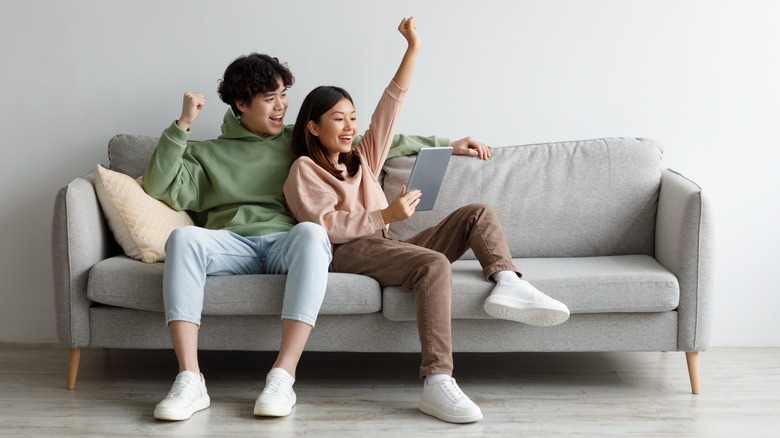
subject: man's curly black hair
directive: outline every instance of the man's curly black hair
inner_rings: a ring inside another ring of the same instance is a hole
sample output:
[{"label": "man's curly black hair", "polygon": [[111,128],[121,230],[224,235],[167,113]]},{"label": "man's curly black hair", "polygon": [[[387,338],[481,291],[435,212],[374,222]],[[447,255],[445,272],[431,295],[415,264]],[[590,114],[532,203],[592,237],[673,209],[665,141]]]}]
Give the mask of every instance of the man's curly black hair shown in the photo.
[{"label": "man's curly black hair", "polygon": [[285,64],[280,63],[277,58],[262,54],[252,53],[235,59],[226,69],[223,77],[219,82],[217,91],[222,101],[231,106],[236,116],[241,114],[235,102],[239,102],[249,105],[257,94],[275,92],[278,87],[277,76],[281,79],[286,89],[294,84],[294,77]]}]

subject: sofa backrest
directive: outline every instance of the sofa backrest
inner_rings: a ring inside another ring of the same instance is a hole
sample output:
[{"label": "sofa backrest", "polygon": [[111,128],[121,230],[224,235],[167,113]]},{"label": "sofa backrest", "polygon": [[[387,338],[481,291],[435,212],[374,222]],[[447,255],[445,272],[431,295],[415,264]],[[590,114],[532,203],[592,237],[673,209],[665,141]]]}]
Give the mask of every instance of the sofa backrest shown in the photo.
[{"label": "sofa backrest", "polygon": [[[659,143],[649,139],[623,138],[604,138],[584,141],[498,147],[492,149],[492,159],[485,161],[470,157],[452,156],[442,189],[433,211],[415,213],[411,218],[391,225],[391,235],[403,239],[435,224],[458,207],[472,203],[483,203],[492,206],[501,220],[513,257],[572,257],[635,254],[653,255],[656,211],[660,184],[662,149]],[[110,168],[134,177],[142,175],[159,139],[153,137],[123,134],[110,139],[108,150]],[[408,179],[415,157],[400,157],[388,160],[383,172],[385,194],[391,201]],[[470,252],[464,258],[474,258]]]},{"label": "sofa backrest", "polygon": [[[500,147],[492,149],[492,158],[486,161],[470,157],[455,156],[451,159],[442,188],[433,211],[415,213],[411,218],[391,225],[391,235],[403,239],[437,223],[458,207],[472,203],[489,204],[500,217],[513,257],[573,257],[636,254],[653,255],[656,211],[660,186],[662,149],[657,142],[647,139],[625,138],[607,138],[582,141]],[[389,159],[384,168],[384,187],[387,198],[393,200],[408,179],[414,160],[413,156]],[[465,258],[474,258],[470,252]]]},{"label": "sofa backrest", "polygon": [[109,142],[108,147],[109,169],[127,174],[135,178],[143,175],[147,165],[158,143],[159,139],[154,137],[146,136],[123,134],[119,134],[114,136]]}]

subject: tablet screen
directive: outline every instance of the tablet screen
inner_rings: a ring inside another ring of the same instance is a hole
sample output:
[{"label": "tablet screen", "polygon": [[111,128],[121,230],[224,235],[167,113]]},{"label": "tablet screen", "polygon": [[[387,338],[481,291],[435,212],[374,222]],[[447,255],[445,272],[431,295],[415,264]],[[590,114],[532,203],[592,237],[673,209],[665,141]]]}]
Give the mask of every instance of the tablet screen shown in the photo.
[{"label": "tablet screen", "polygon": [[433,147],[431,148],[421,148],[418,154],[407,185],[407,191],[417,189],[421,191],[421,199],[415,210],[419,211],[432,210],[434,206],[440,188],[452,153],[452,147]]}]

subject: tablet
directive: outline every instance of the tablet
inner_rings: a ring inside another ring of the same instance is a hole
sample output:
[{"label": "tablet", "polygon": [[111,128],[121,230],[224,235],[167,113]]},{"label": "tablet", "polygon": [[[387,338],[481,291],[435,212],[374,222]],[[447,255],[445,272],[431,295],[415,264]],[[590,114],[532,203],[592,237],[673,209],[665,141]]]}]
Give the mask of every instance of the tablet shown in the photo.
[{"label": "tablet", "polygon": [[432,210],[434,205],[452,154],[452,147],[430,147],[420,149],[413,167],[407,186],[407,191],[416,189],[421,191],[421,198],[415,210],[420,211]]}]

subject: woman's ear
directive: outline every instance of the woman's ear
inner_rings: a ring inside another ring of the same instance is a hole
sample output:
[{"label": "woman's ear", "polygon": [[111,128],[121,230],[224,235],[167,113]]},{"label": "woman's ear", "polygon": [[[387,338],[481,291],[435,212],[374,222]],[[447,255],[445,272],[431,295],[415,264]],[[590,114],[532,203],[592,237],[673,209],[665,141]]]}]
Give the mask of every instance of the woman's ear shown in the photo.
[{"label": "woman's ear", "polygon": [[307,127],[310,133],[316,137],[317,135],[318,137],[318,125],[313,121],[311,120],[307,122]]}]

